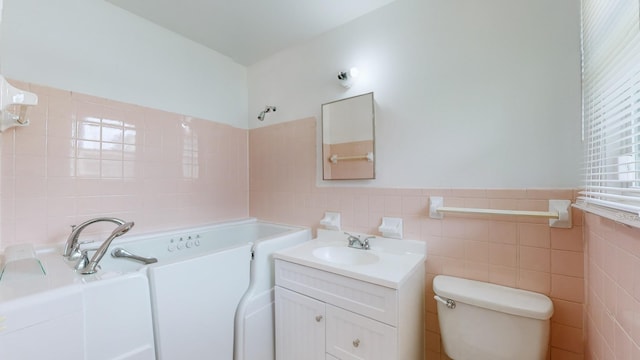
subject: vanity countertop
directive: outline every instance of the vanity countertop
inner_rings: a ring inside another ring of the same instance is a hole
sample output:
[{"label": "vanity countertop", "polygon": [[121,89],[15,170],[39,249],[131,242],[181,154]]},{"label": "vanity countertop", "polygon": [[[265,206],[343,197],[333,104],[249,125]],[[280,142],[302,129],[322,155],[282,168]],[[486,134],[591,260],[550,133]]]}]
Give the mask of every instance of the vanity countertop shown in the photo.
[{"label": "vanity countertop", "polygon": [[[369,240],[370,250],[356,249],[348,247],[347,235],[340,231],[319,229],[317,238],[294,247],[288,248],[274,253],[274,258],[318,269],[383,286],[396,289],[426,260],[426,245],[423,241],[409,240],[402,240],[380,237],[376,237]],[[355,234],[364,239],[367,235]]]}]

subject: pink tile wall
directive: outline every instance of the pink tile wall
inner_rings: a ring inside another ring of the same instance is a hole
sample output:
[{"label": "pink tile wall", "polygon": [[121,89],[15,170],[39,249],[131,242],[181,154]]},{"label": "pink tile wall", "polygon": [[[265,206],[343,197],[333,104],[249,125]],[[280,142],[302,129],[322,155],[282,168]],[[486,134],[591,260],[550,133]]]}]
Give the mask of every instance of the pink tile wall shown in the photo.
[{"label": "pink tile wall", "polygon": [[343,229],[375,234],[383,216],[403,217],[405,237],[426,241],[428,248],[426,298],[425,342],[427,359],[446,359],[441,347],[436,305],[433,299],[432,278],[439,273],[490,282],[540,292],[550,296],[554,303],[555,313],[552,319],[549,358],[553,360],[583,359],[583,323],[584,279],[582,221],[582,212],[574,211],[572,229],[549,228],[547,221],[523,217],[473,216],[447,215],[443,221],[428,218],[428,199],[430,195],[444,196],[446,206],[481,207],[523,210],[548,210],[548,199],[574,199],[574,190],[545,190],[525,189],[503,190],[429,189],[392,189],[353,187],[317,187],[315,182],[316,162],[316,119],[304,119],[250,131],[250,215],[272,221],[297,224],[317,228],[325,211],[341,212]]},{"label": "pink tile wall", "polygon": [[[66,239],[71,225],[98,216],[114,216],[136,222],[133,232],[143,232],[195,225],[248,216],[248,144],[247,131],[222,124],[71,92],[29,84],[13,82],[15,86],[34,92],[39,96],[39,104],[29,110],[30,126],[10,129],[2,133],[0,194],[1,216],[0,247],[20,242],[45,243],[59,243]],[[94,235],[107,230],[92,226]]]},{"label": "pink tile wall", "polygon": [[585,218],[586,300],[585,314],[586,348],[585,354],[587,359],[606,360],[640,359],[640,229],[632,228],[592,214],[587,214]]}]

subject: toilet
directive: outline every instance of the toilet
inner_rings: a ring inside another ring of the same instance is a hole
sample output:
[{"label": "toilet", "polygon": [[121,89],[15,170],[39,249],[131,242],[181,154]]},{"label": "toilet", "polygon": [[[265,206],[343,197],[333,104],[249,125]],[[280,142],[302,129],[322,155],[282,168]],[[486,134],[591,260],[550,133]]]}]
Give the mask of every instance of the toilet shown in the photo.
[{"label": "toilet", "polygon": [[550,319],[553,313],[553,304],[547,296],[538,293],[477,281],[442,275],[437,275],[433,282],[442,342],[446,355],[455,360],[537,360],[546,359],[549,341]]}]

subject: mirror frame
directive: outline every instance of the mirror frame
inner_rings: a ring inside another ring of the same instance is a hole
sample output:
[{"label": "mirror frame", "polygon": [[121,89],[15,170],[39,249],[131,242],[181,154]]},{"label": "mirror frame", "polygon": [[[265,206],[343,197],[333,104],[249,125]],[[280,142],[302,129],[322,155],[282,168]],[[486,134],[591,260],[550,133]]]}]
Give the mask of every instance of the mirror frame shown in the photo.
[{"label": "mirror frame", "polygon": [[[337,100],[322,104],[321,107],[321,114],[322,118],[321,125],[321,140],[322,178],[324,180],[372,180],[376,178],[376,155],[375,120],[375,103],[374,92],[369,92]],[[371,126],[372,148],[373,157],[372,166],[372,171],[371,176],[363,177],[327,178],[326,173],[326,168],[330,154],[325,154],[325,141],[324,143],[325,135],[325,106],[349,100],[369,95],[371,99]]]}]

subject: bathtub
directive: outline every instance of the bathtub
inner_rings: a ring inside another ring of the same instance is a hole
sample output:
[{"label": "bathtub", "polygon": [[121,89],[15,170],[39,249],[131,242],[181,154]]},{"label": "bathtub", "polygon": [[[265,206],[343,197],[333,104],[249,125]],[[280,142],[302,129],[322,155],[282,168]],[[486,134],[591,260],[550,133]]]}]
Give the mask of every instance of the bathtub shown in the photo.
[{"label": "bathtub", "polygon": [[[273,310],[273,294],[274,278],[272,252],[312,239],[310,229],[248,219],[166,233],[148,235],[113,244],[112,249],[119,247],[140,256],[157,258],[159,262],[145,266],[149,281],[152,306],[157,359],[164,360],[191,358],[234,359],[234,345],[237,360],[274,359]],[[129,262],[138,267],[132,260],[110,258],[106,268],[114,262]]]},{"label": "bathtub", "polygon": [[[234,343],[237,351],[235,359],[273,359],[273,251],[312,239],[310,229],[248,219],[168,232],[139,235],[128,234],[113,241],[108,253],[119,247],[139,256],[158,259],[157,263],[145,264],[126,258],[115,258],[107,254],[102,260],[97,274],[85,276],[75,273],[62,259],[61,248],[40,250],[38,255],[47,271],[46,277],[38,280],[38,285],[19,294],[0,280],[0,316],[36,311],[43,312],[41,324],[65,324],[72,329],[77,322],[85,328],[83,347],[81,331],[72,342],[76,351],[69,359],[195,359],[234,360]],[[22,329],[0,331],[0,341],[32,343],[33,339],[16,338]],[[47,341],[68,352],[67,339],[53,340],[60,333],[52,332]],[[14,311],[11,306],[26,303],[32,307]],[[261,357],[238,357],[257,350]],[[50,314],[60,313],[53,322],[46,318]],[[53,312],[52,304],[63,306],[62,310]],[[28,298],[36,301],[24,302]],[[37,310],[48,307],[47,311]]]},{"label": "bathtub", "polygon": [[[106,272],[84,276],[75,273],[61,255],[61,248],[48,248],[37,251],[38,257],[47,273],[32,273],[22,268],[11,278],[4,276],[0,281],[0,359],[125,360],[152,360],[156,358],[148,277],[144,270],[124,273]],[[0,253],[0,266],[5,265],[3,257]]]}]

